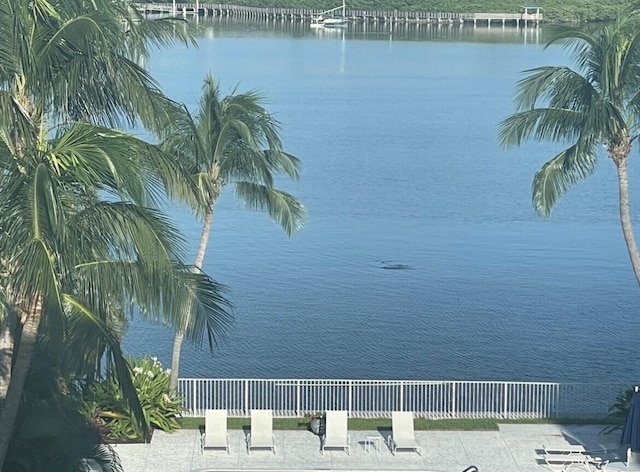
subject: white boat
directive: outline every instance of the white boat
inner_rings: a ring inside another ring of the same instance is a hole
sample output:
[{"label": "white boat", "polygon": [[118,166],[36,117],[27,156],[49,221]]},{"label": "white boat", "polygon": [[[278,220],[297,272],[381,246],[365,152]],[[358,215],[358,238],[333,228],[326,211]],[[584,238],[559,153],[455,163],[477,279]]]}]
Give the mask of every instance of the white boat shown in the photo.
[{"label": "white boat", "polygon": [[330,18],[325,18],[323,22],[323,26],[328,27],[339,27],[346,26],[349,24],[349,20],[345,18],[340,18],[332,17]]},{"label": "white boat", "polygon": [[[349,21],[345,15],[345,1],[343,0],[342,6],[331,9],[324,11],[319,15],[312,18],[311,23],[311,27],[343,27],[348,25]],[[332,14],[338,10],[342,10],[342,16],[324,16],[331,13]]]}]

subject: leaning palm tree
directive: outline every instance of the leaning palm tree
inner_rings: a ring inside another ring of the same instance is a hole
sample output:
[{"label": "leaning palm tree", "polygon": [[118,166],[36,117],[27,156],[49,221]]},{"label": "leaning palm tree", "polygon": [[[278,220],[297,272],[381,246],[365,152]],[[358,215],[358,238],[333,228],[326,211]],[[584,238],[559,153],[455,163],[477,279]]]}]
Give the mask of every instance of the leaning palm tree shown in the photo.
[{"label": "leaning palm tree", "polygon": [[[203,91],[195,117],[185,107],[181,117],[175,119],[168,125],[166,138],[162,144],[163,149],[176,156],[189,167],[194,181],[199,189],[199,198],[190,200],[191,205],[203,218],[203,227],[194,266],[197,270],[201,270],[213,221],[215,205],[222,190],[227,186],[232,186],[239,200],[251,209],[265,211],[290,236],[302,227],[304,216],[304,207],[291,195],[274,187],[275,175],[282,174],[292,179],[298,179],[299,159],[283,151],[279,131],[279,124],[262,105],[263,99],[256,91],[235,94],[235,89],[229,96],[221,97],[219,86],[209,73],[204,80]],[[176,389],[179,370],[180,353],[184,334],[183,328],[176,331],[173,349],[171,388]]]},{"label": "leaning palm tree", "polygon": [[562,29],[548,41],[547,46],[560,42],[570,50],[576,69],[562,66],[548,66],[525,71],[525,77],[519,81],[516,102],[517,112],[505,119],[500,125],[499,138],[504,147],[517,146],[530,139],[567,143],[567,147],[542,166],[535,175],[532,186],[534,207],[540,215],[547,217],[560,197],[578,182],[586,178],[594,172],[602,145],[617,170],[619,197],[619,211],[623,234],[636,278],[640,284],[640,257],[632,228],[629,200],[628,156],[638,135],[640,120],[640,31],[637,27],[637,16],[629,15],[614,24],[603,26],[591,31],[572,29]]}]

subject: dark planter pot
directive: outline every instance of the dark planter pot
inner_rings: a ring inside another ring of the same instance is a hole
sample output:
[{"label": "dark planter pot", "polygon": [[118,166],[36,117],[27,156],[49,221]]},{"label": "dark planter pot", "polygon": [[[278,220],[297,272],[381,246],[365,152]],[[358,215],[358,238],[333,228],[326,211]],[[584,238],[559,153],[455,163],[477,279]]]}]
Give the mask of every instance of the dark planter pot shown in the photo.
[{"label": "dark planter pot", "polygon": [[326,428],[326,423],[325,418],[321,417],[313,418],[309,423],[309,428],[312,433],[320,436],[325,434]]}]

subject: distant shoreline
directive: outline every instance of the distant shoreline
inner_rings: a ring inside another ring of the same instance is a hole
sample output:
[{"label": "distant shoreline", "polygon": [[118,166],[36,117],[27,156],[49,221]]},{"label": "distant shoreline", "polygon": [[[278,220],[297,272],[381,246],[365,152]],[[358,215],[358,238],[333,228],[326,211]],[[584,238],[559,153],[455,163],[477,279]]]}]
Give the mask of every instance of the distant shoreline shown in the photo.
[{"label": "distant shoreline", "polygon": [[[344,18],[353,22],[376,23],[401,23],[468,24],[489,26],[494,24],[522,26],[537,25],[543,22],[543,15],[540,7],[524,7],[520,13],[463,13],[420,11],[390,10],[365,10],[345,9]],[[294,21],[311,21],[327,12],[317,8],[282,8],[254,7],[212,3],[205,2],[187,3],[139,3],[138,8],[143,12],[149,14],[163,14],[229,17],[243,19]]]},{"label": "distant shoreline", "polygon": [[[526,3],[512,3],[505,7],[505,3],[500,0],[470,0],[463,2],[451,2],[447,0],[417,0],[409,1],[387,0],[383,1],[369,0],[346,0],[347,10],[383,11],[432,12],[447,12],[455,14],[470,13],[497,13],[505,11],[512,13],[517,13],[521,11],[519,7]],[[620,2],[616,0],[547,0],[543,2],[530,2],[529,5],[542,5],[545,22],[550,23],[577,23],[607,21],[614,20],[620,13]],[[318,11],[325,11],[340,6],[341,0],[237,0],[230,2],[242,7],[269,9],[314,9]],[[157,3],[172,5],[172,1],[162,1]]]}]

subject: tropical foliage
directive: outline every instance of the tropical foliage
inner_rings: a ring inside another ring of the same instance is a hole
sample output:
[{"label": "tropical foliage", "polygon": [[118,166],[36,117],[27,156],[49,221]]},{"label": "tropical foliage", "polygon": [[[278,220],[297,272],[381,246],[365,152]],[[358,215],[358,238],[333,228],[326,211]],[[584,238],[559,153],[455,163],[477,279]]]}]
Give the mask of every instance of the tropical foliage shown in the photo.
[{"label": "tropical foliage", "polygon": [[[256,90],[237,94],[235,90],[224,98],[210,73],[204,80],[203,91],[197,112],[193,116],[185,107],[167,124],[166,137],[161,146],[166,152],[176,156],[188,170],[194,184],[199,190],[198,197],[186,200],[203,218],[204,222],[199,246],[194,265],[199,270],[202,266],[213,221],[215,205],[222,190],[229,185],[234,189],[236,197],[249,209],[264,211],[290,236],[302,227],[305,212],[303,205],[290,194],[275,188],[275,177],[285,176],[291,179],[298,179],[299,160],[290,154],[284,152],[279,134],[279,123],[263,106],[263,98]],[[173,348],[171,385],[174,389],[177,384],[181,346],[185,331],[181,328],[177,331]]]},{"label": "tropical foliage", "polygon": [[[167,431],[171,431],[179,427],[178,418],[182,412],[183,399],[175,394],[169,387],[170,376],[169,371],[164,369],[156,357],[146,357],[139,360],[129,359],[129,363],[132,367],[133,374],[133,384],[136,390],[148,427]],[[108,378],[89,384],[84,391],[84,411],[86,416],[97,419],[104,428],[107,437],[111,439],[131,439],[143,437],[143,430],[137,422],[129,405],[122,396],[122,387],[115,376],[108,376]]]},{"label": "tropical foliage", "polygon": [[78,470],[85,458],[92,458],[102,465],[104,472],[122,472],[117,454],[104,441],[103,432],[99,426],[80,413],[79,397],[73,383],[64,377],[57,359],[39,345],[37,355],[31,367],[25,386],[22,405],[16,421],[16,425],[3,470],[15,472],[42,471],[67,471]]},{"label": "tropical foliage", "polygon": [[637,27],[638,16],[630,13],[614,23],[589,30],[562,28],[550,39],[549,44],[560,42],[569,50],[574,60],[575,69],[563,66],[547,66],[525,71],[525,76],[518,84],[516,103],[517,112],[504,120],[500,125],[499,138],[504,146],[519,146],[526,140],[546,140],[567,146],[546,163],[536,174],[532,186],[534,207],[540,215],[547,217],[561,196],[576,184],[593,173],[603,149],[617,170],[620,218],[623,234],[636,278],[640,284],[640,257],[632,228],[629,194],[628,158],[638,135],[640,120],[640,31]]},{"label": "tropical foliage", "polygon": [[630,387],[618,394],[614,403],[610,406],[607,419],[610,425],[603,430],[606,434],[623,428],[628,415],[631,399],[635,391],[635,387]]},{"label": "tropical foliage", "polygon": [[[177,229],[156,207],[167,188],[189,192],[189,173],[158,147],[110,127],[138,123],[155,132],[177,108],[160,90],[137,61],[146,55],[149,46],[169,44],[178,37],[168,22],[147,22],[125,3],[97,0],[89,3],[71,1],[52,4],[45,0],[0,0],[0,323],[0,466],[4,461],[18,415],[29,415],[24,391],[36,349],[58,353],[63,378],[87,381],[100,377],[102,370],[118,379],[122,395],[146,435],[146,423],[119,343],[124,324],[135,315],[184,328],[187,338],[199,345],[207,339],[211,347],[229,322],[228,303],[221,294],[224,288],[184,263],[184,243]],[[188,320],[184,322],[185,306],[189,306]]]}]

